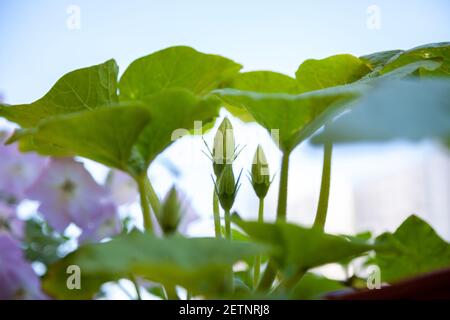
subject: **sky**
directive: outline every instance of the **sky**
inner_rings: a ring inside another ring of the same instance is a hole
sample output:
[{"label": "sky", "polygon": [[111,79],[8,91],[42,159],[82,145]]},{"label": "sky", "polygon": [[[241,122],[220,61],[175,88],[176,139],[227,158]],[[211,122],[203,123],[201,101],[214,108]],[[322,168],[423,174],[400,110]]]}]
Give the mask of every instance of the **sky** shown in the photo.
[{"label": "sky", "polygon": [[[423,44],[450,40],[450,0],[398,0],[282,1],[238,1],[234,0],[222,1],[132,1],[80,0],[64,1],[0,0],[0,91],[5,102],[13,104],[31,102],[43,96],[62,75],[74,69],[100,63],[111,58],[116,59],[122,73],[130,62],[137,58],[169,46],[188,45],[204,52],[220,54],[244,65],[244,70],[271,70],[293,75],[302,61],[311,58],[317,59],[340,53],[350,53],[356,56],[391,49],[406,49]],[[431,154],[441,154],[442,150],[433,143],[412,144],[401,141],[382,145],[363,145],[335,148],[334,154],[328,231],[349,232],[358,229],[354,208],[355,184],[360,180],[371,181],[371,177],[386,175],[418,163]],[[205,194],[212,194],[211,165],[201,152],[203,144],[199,138],[184,138],[167,150],[150,169],[150,175],[160,196],[175,182],[191,197],[194,206],[204,218],[210,217],[211,201],[205,201]],[[296,222],[311,223],[317,202],[320,180],[322,151],[303,143],[292,155],[291,163],[288,217]],[[232,118],[238,143],[247,146],[235,165],[248,171],[257,142],[265,148],[273,173],[278,171],[280,154],[265,132],[255,124],[244,124]],[[252,191],[245,177],[235,208],[246,217],[255,217],[257,201],[251,197]],[[272,218],[276,206],[278,175],[267,199],[267,216]],[[406,216],[399,216],[394,219],[381,219],[370,227],[393,228]],[[98,179],[102,179],[106,170],[100,166],[87,162],[87,166]],[[182,171],[177,177],[166,167],[169,161]],[[212,226],[210,222],[196,226],[199,233]],[[442,232],[450,232],[449,227],[441,226]],[[204,138],[211,143],[211,133]],[[80,18],[74,23],[74,14]]]}]

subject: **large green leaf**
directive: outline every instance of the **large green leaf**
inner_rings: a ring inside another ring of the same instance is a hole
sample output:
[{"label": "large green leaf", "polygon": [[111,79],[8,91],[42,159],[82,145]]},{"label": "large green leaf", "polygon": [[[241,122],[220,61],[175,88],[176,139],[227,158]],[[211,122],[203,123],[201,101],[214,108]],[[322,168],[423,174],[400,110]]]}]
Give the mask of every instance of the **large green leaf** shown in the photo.
[{"label": "large green leaf", "polygon": [[391,50],[387,51],[377,52],[359,57],[359,59],[363,61],[373,70],[380,68],[381,68],[391,59],[401,53],[405,51],[401,50]]},{"label": "large green leaf", "polygon": [[450,244],[445,241],[433,230],[431,226],[417,216],[412,215],[406,220],[402,224],[394,233],[385,233],[376,238],[376,242],[384,246],[389,246],[396,250],[390,253],[386,251],[382,252],[377,252],[374,258],[368,262],[373,263],[380,267],[382,281],[393,282],[401,279],[443,268],[450,267]]},{"label": "large green leaf", "polygon": [[376,141],[383,141],[393,139],[405,139],[416,140],[424,138],[441,138],[445,141],[450,138],[450,80],[444,79],[423,79],[414,81],[408,80],[384,81],[378,84],[354,105],[353,109],[339,118],[317,137],[312,141],[319,142],[329,140],[335,142]]},{"label": "large green leaf", "polygon": [[231,89],[223,89],[215,91],[223,100],[232,105],[248,110],[255,120],[269,131],[272,131],[272,137],[279,140],[279,148],[285,152],[289,152],[298,144],[307,138],[338,112],[342,107],[344,103],[348,102],[358,96],[365,86],[345,86],[323,89],[296,95],[277,93],[261,93]]},{"label": "large green leaf", "polygon": [[[411,73],[417,76],[450,76],[450,42],[445,42],[443,43],[433,43],[414,48],[406,51],[398,50],[379,52],[360,57],[360,59],[366,62],[373,70],[366,78],[374,78],[389,73],[396,75],[396,69],[402,68],[404,73],[409,69]],[[421,63],[424,64],[421,68],[414,68],[414,65],[417,65]],[[433,62],[436,64],[431,68]]]},{"label": "large green leaf", "polygon": [[349,54],[340,54],[319,60],[311,59],[307,60],[301,64],[296,73],[296,77],[299,83],[300,88],[302,92],[316,90],[341,85],[349,84],[358,80],[371,71],[365,62]]},{"label": "large green leaf", "polygon": [[[168,286],[180,285],[196,295],[218,296],[224,291],[224,278],[231,265],[240,260],[254,255],[263,253],[266,249],[256,244],[209,238],[185,238],[177,237],[160,239],[148,234],[137,232],[117,238],[107,243],[88,245],[82,247],[50,267],[48,273],[43,282],[44,290],[53,297],[63,299],[84,299],[91,298],[99,289],[100,285],[106,282],[128,277],[131,275],[143,277],[151,281],[158,282]],[[78,265],[81,270],[81,290],[69,290],[66,285],[67,274],[66,270],[69,265]]]},{"label": "large green leaf", "polygon": [[151,114],[152,120],[143,130],[136,143],[136,149],[145,166],[141,170],[145,171],[147,167],[155,157],[167,147],[172,144],[179,135],[185,133],[194,128],[195,121],[200,121],[203,123],[207,123],[211,121],[218,115],[219,99],[213,96],[199,97],[184,89],[169,89],[146,98],[144,102],[147,106]]},{"label": "large green leaf", "polygon": [[411,77],[416,77],[421,74],[428,71],[432,71],[436,70],[442,66],[442,62],[429,59],[426,60],[420,60],[403,65],[384,73],[376,72],[376,71],[366,75],[359,81],[366,83],[375,82],[383,80],[388,80],[401,79]]},{"label": "large green leaf", "polygon": [[[261,93],[284,93],[295,94],[300,93],[299,83],[294,79],[286,75],[280,73],[268,71],[255,71],[249,72],[239,73],[229,81],[223,85],[224,87],[246,91],[249,91]],[[224,101],[227,109],[235,116],[244,121],[254,121],[253,116],[244,108],[230,104]]]},{"label": "large green leaf", "polygon": [[172,88],[184,88],[189,90],[196,94],[203,95],[216,88],[224,81],[231,77],[241,69],[241,65],[234,62],[221,56],[201,53],[189,47],[181,46],[177,46],[161,50],[136,60],[129,66],[123,75],[120,80],[120,100],[139,100],[165,89]]},{"label": "large green leaf", "polygon": [[345,285],[338,281],[337,280],[329,279],[323,276],[308,272],[303,277],[289,297],[290,299],[307,300],[315,300],[323,298],[326,295],[332,292],[346,289]]},{"label": "large green leaf", "polygon": [[319,230],[305,228],[284,222],[268,223],[247,222],[235,218],[235,223],[245,231],[254,240],[273,246],[272,256],[287,277],[292,276],[298,269],[305,271],[311,268],[330,263],[339,261],[345,258],[359,255],[373,248],[373,246],[362,240],[354,238],[350,239],[346,237],[327,234]]},{"label": "large green leaf", "polygon": [[47,94],[40,99],[30,104],[12,105],[0,105],[0,115],[11,121],[15,122],[23,127],[28,128],[36,126],[39,121],[53,116],[86,110],[91,110],[103,106],[114,104],[117,102],[117,80],[118,68],[114,60],[108,60],[105,63],[73,71],[60,78]]},{"label": "large green leaf", "polygon": [[47,120],[41,121],[37,128],[31,130],[34,138],[47,143],[56,145],[77,155],[123,170],[127,170],[131,151],[133,145],[142,131],[149,121],[150,115],[148,108],[136,104],[130,105],[114,106],[53,117]]},{"label": "large green leaf", "polygon": [[431,75],[450,76],[450,42],[444,42],[442,43],[437,43],[429,44],[417,47],[398,54],[389,60],[382,68],[381,73],[386,73],[405,65],[422,60],[429,60],[441,62],[440,68],[436,70],[422,70],[419,75],[426,76]]},{"label": "large green leaf", "polygon": [[230,88],[248,91],[252,91],[262,93],[284,93],[295,94],[300,93],[299,83],[295,79],[280,73],[269,71],[255,71],[249,72],[239,73],[223,86]]}]

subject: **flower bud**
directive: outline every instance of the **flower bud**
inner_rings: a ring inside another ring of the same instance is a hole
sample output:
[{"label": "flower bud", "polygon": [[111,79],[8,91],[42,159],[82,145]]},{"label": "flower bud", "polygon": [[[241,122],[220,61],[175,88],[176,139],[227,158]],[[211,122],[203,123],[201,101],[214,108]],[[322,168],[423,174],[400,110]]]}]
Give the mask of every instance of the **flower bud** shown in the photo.
[{"label": "flower bud", "polygon": [[221,205],[224,210],[231,210],[232,207],[235,200],[236,195],[239,181],[239,177],[236,183],[232,167],[229,163],[224,168],[217,182],[216,187],[216,191]]},{"label": "flower bud", "polygon": [[262,148],[259,144],[255,153],[252,165],[251,174],[251,181],[255,192],[259,198],[264,198],[268,191],[271,183],[270,178],[270,174],[268,165],[266,157]]},{"label": "flower bud", "polygon": [[177,229],[181,219],[181,204],[178,198],[178,194],[176,188],[172,187],[165,198],[161,206],[160,211],[158,217],[159,222],[162,230],[165,235],[169,235],[175,233]]},{"label": "flower bud", "polygon": [[218,129],[214,139],[214,143],[212,153],[213,163],[213,167],[216,177],[220,177],[220,176],[226,164],[232,164],[235,154],[235,143],[232,124],[226,117],[220,125]]}]

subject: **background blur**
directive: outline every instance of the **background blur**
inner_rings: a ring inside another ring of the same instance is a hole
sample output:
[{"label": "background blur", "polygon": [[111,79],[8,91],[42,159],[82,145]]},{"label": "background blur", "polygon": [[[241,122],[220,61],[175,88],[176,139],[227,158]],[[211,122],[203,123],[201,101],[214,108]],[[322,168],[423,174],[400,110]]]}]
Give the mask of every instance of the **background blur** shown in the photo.
[{"label": "background blur", "polygon": [[[341,53],[360,55],[390,49],[406,49],[422,44],[450,40],[450,0],[398,0],[282,1],[210,1],[121,1],[92,0],[52,1],[12,1],[0,0],[0,91],[4,102],[12,104],[32,102],[45,94],[60,76],[74,69],[100,63],[110,58],[116,58],[122,73],[130,62],[137,58],[168,46],[187,45],[204,52],[221,54],[243,64],[246,71],[263,69],[283,72],[292,76],[301,62],[309,58],[320,58]],[[386,144],[364,144],[336,147],[333,156],[331,195],[326,229],[331,232],[349,232],[371,230],[377,233],[395,229],[410,213],[418,214],[433,225],[444,238],[450,240],[450,159],[448,151],[430,140],[414,145],[401,140]],[[190,196],[193,206],[204,219],[192,227],[193,234],[212,234],[211,201],[212,190],[211,163],[200,151],[205,149],[200,137],[185,137],[163,153],[151,167],[150,176],[160,197],[175,183]],[[288,202],[288,219],[306,224],[313,222],[319,193],[323,150],[304,143],[294,151],[291,157]],[[281,155],[266,132],[255,124],[245,124],[233,118],[237,143],[246,146],[236,162],[236,168],[249,169],[257,144],[262,144],[268,156],[271,171],[277,173]],[[235,207],[243,217],[256,217],[258,201],[245,177]],[[266,215],[273,219],[276,206],[278,183],[277,176],[267,198]],[[87,166],[99,181],[104,180],[107,170],[99,165],[86,161]],[[214,130],[204,137],[211,144]],[[0,119],[0,128],[13,126]],[[129,210],[139,212],[139,208],[132,206]]]}]

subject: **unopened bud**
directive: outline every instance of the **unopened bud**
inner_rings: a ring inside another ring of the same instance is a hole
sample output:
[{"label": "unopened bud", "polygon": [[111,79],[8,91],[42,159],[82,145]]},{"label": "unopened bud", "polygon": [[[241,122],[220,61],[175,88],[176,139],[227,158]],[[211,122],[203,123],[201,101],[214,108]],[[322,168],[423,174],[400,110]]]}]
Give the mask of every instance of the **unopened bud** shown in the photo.
[{"label": "unopened bud", "polygon": [[231,165],[226,165],[223,170],[217,182],[216,189],[217,194],[221,205],[224,210],[231,210],[232,207],[235,200],[239,182],[239,177],[236,183],[233,170]]},{"label": "unopened bud", "polygon": [[264,198],[268,191],[271,183],[270,178],[270,174],[268,165],[267,160],[262,147],[258,145],[257,149],[255,153],[252,165],[251,174],[251,181],[255,192],[259,198]]},{"label": "unopened bud", "polygon": [[159,222],[162,230],[165,235],[169,235],[175,233],[177,229],[181,219],[181,205],[180,201],[178,197],[178,193],[175,187],[172,187],[168,193],[162,204],[158,217]]},{"label": "unopened bud", "polygon": [[212,153],[213,163],[213,167],[216,177],[220,177],[220,176],[226,164],[232,164],[235,156],[235,143],[232,124],[226,117],[220,125],[218,129],[214,139],[214,143]]}]

